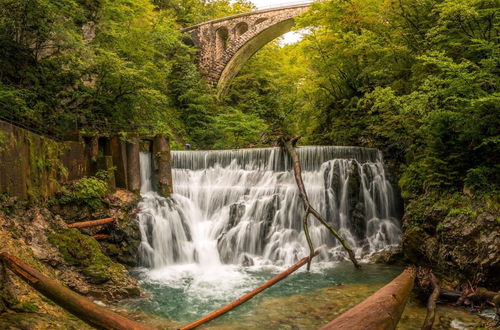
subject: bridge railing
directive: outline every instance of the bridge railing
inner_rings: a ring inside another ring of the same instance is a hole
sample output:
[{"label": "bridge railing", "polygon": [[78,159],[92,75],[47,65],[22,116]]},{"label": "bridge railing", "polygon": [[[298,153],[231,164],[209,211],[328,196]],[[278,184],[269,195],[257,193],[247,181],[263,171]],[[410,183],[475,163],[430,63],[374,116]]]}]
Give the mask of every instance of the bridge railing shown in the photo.
[{"label": "bridge railing", "polygon": [[277,8],[284,7],[293,6],[306,5],[311,4],[314,2],[319,2],[316,0],[299,0],[295,1],[286,1],[278,3],[273,4],[271,5],[257,6],[257,10],[261,10]]}]

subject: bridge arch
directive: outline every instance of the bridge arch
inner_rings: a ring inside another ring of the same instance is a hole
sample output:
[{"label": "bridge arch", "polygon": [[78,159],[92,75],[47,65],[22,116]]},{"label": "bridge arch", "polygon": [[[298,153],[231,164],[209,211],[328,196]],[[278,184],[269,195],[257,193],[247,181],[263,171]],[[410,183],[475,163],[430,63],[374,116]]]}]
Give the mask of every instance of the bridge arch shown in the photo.
[{"label": "bridge arch", "polygon": [[234,28],[234,38],[238,38],[242,35],[248,31],[249,27],[247,23],[245,22],[241,22],[237,24],[236,25]]},{"label": "bridge arch", "polygon": [[227,28],[223,26],[217,29],[215,33],[215,57],[218,59],[222,57],[227,49],[229,42],[229,32]]},{"label": "bridge arch", "polygon": [[295,18],[306,11],[310,4],[303,4],[256,11],[223,18],[199,24],[182,30],[184,32],[189,34],[194,44],[199,50],[198,65],[212,86],[217,88],[219,96],[225,92],[230,81],[240,70],[247,60],[256,52],[269,42],[291,30],[295,22]]}]

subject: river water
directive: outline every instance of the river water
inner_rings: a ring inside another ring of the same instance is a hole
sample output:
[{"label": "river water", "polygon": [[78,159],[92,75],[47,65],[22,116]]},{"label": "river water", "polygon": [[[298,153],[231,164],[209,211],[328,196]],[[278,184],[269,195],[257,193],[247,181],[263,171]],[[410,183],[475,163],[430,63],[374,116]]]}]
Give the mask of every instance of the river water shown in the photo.
[{"label": "river water", "polygon": [[[291,169],[290,158],[279,148],[212,151],[172,151],[174,193],[171,198],[162,198],[156,193],[152,178],[154,166],[151,153],[141,152],[142,199],[138,216],[142,238],[140,249],[141,268],[134,271],[150,298],[128,302],[128,307],[166,318],[175,326],[192,321],[224,305],[256,287],[309,253],[302,227],[303,210]],[[297,150],[302,163],[304,182],[312,205],[330,221],[348,241],[359,259],[366,259],[370,254],[399,245],[401,234],[395,194],[386,174],[381,153],[374,149],[347,147],[302,147]],[[360,271],[344,261],[346,256],[339,244],[320,223],[310,219],[310,231],[315,247],[322,246],[320,255],[315,258],[310,273],[302,269],[249,302],[209,325],[218,328],[294,328],[311,329],[326,323],[342,311],[365,298],[397,275],[402,268],[366,264]]]}]

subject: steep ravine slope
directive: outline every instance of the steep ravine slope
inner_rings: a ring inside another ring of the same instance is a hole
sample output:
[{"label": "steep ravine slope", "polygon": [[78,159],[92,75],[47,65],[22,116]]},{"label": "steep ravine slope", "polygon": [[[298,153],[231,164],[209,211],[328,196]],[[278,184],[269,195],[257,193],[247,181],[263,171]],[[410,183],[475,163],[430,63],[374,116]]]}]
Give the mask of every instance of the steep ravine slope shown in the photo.
[{"label": "steep ravine slope", "polygon": [[[52,207],[52,211],[43,207],[22,208],[20,202],[10,199],[4,199],[0,208],[0,232],[1,250],[18,257],[38,270],[88,298],[106,303],[140,295],[140,291],[134,278],[130,277],[124,265],[117,262],[101,251],[107,252],[114,259],[133,266],[136,253],[130,250],[137,247],[138,242],[134,242],[134,233],[138,232],[133,219],[134,206],[138,198],[130,192],[119,191],[106,198],[107,207],[93,213],[84,208],[68,207]],[[0,277],[0,328],[17,329],[87,329],[87,325],[35,291],[12,273],[1,266]],[[73,222],[77,216],[94,219],[102,215],[116,217],[117,222],[108,228],[91,229],[86,232],[90,234],[96,231],[106,232],[109,236],[106,242],[101,243],[76,229],[68,229],[66,221]]]},{"label": "steep ravine slope", "polygon": [[500,271],[500,221],[498,203],[492,198],[460,194],[446,195],[436,198],[424,195],[408,203],[405,208],[405,214],[403,218],[403,251],[407,260],[412,263],[433,268],[438,274],[452,286],[458,288],[469,281],[474,285],[483,286],[495,291],[500,289],[500,283],[498,275]]}]

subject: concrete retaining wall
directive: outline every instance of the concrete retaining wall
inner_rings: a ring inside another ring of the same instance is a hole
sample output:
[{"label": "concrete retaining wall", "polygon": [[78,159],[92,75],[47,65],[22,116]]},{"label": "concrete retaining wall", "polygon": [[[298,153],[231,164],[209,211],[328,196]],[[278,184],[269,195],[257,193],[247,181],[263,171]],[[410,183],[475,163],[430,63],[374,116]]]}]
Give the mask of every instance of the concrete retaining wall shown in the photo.
[{"label": "concrete retaining wall", "polygon": [[[60,142],[36,134],[0,120],[0,195],[3,194],[32,202],[45,202],[56,193],[60,184],[93,175],[99,170],[107,170],[109,174],[109,188],[123,188],[139,193],[141,184],[139,154],[141,147],[141,139],[133,137],[127,142],[122,140],[118,137],[90,137],[80,142]],[[169,139],[164,136],[156,136],[155,140],[161,141],[161,149],[156,151],[159,156],[156,160],[157,167],[162,169],[155,175],[159,183],[160,191],[164,196],[169,196],[172,191],[172,177],[171,172]]]},{"label": "concrete retaining wall", "polygon": [[21,200],[36,202],[47,201],[56,191],[59,183],[77,179],[89,175],[90,162],[85,144],[81,142],[58,142],[4,122],[0,120],[0,194],[4,194],[17,197]]}]

